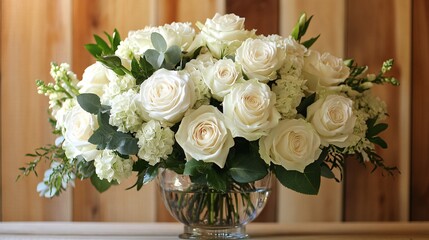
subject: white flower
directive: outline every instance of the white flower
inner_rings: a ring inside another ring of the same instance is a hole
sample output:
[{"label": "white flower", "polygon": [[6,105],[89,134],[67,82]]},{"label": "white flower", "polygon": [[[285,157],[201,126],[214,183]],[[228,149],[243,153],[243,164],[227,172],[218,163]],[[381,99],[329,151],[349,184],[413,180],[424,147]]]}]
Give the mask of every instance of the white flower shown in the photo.
[{"label": "white flower", "polygon": [[204,105],[196,110],[192,111],[183,118],[175,137],[177,142],[183,149],[186,155],[188,161],[192,159],[199,160],[206,162],[212,162],[223,168],[225,164],[230,148],[234,145],[234,141],[230,133],[225,124],[223,115],[216,107],[209,105]]},{"label": "white flower", "polygon": [[127,74],[123,76],[117,76],[113,78],[110,78],[110,80],[109,84],[105,86],[104,90],[104,94],[101,97],[101,103],[106,105],[110,105],[110,101],[116,96],[122,93],[126,92],[131,89],[135,89],[136,87],[136,82],[135,78],[130,75]]},{"label": "white flower", "polygon": [[153,75],[141,84],[140,93],[140,103],[144,112],[147,116],[148,120],[153,119],[170,123],[175,123],[180,121],[186,111],[194,105],[195,101],[195,91],[193,82],[189,79],[189,75],[184,73],[180,73],[176,71],[170,71],[165,69],[161,69],[156,71]]},{"label": "white flower", "polygon": [[96,129],[98,128],[97,117],[83,110],[79,105],[75,105],[65,116],[64,121],[64,126],[63,135],[65,140],[63,144],[63,148],[65,151],[66,156],[70,159],[72,159],[80,155],[86,160],[89,161],[93,160],[99,152],[96,148],[96,146],[88,142],[88,140]]},{"label": "white flower", "polygon": [[262,136],[267,135],[269,130],[275,126],[276,126],[280,118],[280,115],[274,106],[276,96],[272,93],[267,85],[256,80],[250,80],[243,83],[238,83],[232,88],[231,93],[224,97],[223,109],[227,124],[232,133],[233,137],[243,137],[250,141],[258,140]]},{"label": "white flower", "polygon": [[65,127],[64,126],[65,118],[68,112],[76,105],[77,105],[77,101],[76,98],[67,98],[62,104],[61,108],[54,112],[52,112],[52,114],[56,121],[56,129],[61,130]]},{"label": "white flower", "polygon": [[320,138],[310,123],[307,122],[303,119],[293,119],[291,120],[282,120],[276,127],[272,129],[269,135],[261,138],[259,142],[259,152],[261,157],[268,164],[272,163],[283,166],[286,170],[295,170],[300,172],[304,172],[305,167],[315,161],[320,155],[322,151],[320,148]]},{"label": "white flower", "polygon": [[329,95],[325,98],[321,98],[307,108],[307,118],[312,124],[320,136],[322,141],[322,145],[327,146],[329,143],[339,147],[345,147],[350,146],[353,134],[353,130],[356,122],[356,117],[353,113],[353,101],[350,99],[340,95]]},{"label": "white flower", "polygon": [[196,59],[193,59],[186,64],[184,71],[188,73],[195,86],[195,94],[196,102],[193,108],[197,108],[200,106],[209,104],[211,96],[212,96],[208,87],[205,83],[203,77],[203,72],[205,72],[207,68],[211,67],[217,60],[212,57],[208,52],[204,54],[200,54]]},{"label": "white flower", "polygon": [[138,138],[138,144],[139,148],[138,156],[148,162],[152,166],[159,162],[161,159],[165,159],[171,154],[173,150],[174,140],[174,132],[170,128],[161,126],[160,122],[152,120],[147,123],[145,123],[137,133],[135,138]]},{"label": "white flower", "polygon": [[338,86],[342,82],[348,77],[350,73],[350,69],[346,66],[341,58],[338,58],[328,53],[324,53],[321,55],[318,51],[311,50],[309,56],[305,58],[303,72],[304,78],[308,80],[308,84],[309,90],[313,92],[322,87],[333,87]]},{"label": "white flower", "polygon": [[170,24],[165,24],[160,30],[160,34],[163,35],[167,42],[167,46],[177,45],[177,46],[181,47],[182,50],[186,51],[187,49],[191,44],[195,36],[195,30],[191,27],[191,23],[188,22],[184,23],[179,23],[175,22]]},{"label": "white flower", "polygon": [[275,84],[272,85],[272,90],[276,95],[276,102],[275,106],[284,119],[288,119],[295,118],[297,113],[296,109],[300,104],[302,99],[305,95],[304,92],[306,89],[306,82],[304,79],[291,75],[285,74],[281,74],[281,78],[275,81]]},{"label": "white flower", "polygon": [[95,171],[97,175],[101,180],[104,179],[108,180],[110,182],[115,179],[119,184],[123,180],[131,176],[133,163],[132,159],[124,159],[120,157],[110,150],[105,150],[96,157],[94,161]]},{"label": "white flower", "polygon": [[224,96],[228,94],[235,83],[243,80],[240,66],[235,63],[230,59],[223,59],[218,61],[212,66],[207,69],[204,73],[204,80],[207,85],[210,89],[214,98],[219,101],[223,101]]},{"label": "white flower", "polygon": [[81,93],[93,93],[101,97],[103,95],[105,86],[110,83],[109,82],[108,74],[110,70],[105,67],[102,63],[98,62],[95,63],[86,68],[83,74],[82,79],[78,84],[80,94]]},{"label": "white flower", "polygon": [[200,28],[201,32],[199,36],[206,44],[212,55],[219,59],[227,55],[234,53],[235,51],[241,44],[245,39],[255,36],[255,30],[251,31],[245,30],[244,25],[245,18],[241,18],[234,14],[230,14],[222,15],[216,13],[212,19],[207,19],[204,26],[198,22],[197,25]]},{"label": "white flower", "polygon": [[297,77],[301,75],[302,69],[304,66],[304,58],[307,54],[308,53],[306,48],[290,36],[287,38],[283,39],[282,44],[283,42],[286,53],[286,56],[283,67],[288,73]]},{"label": "white flower", "polygon": [[254,78],[260,81],[264,81],[273,80],[277,78],[277,72],[284,63],[285,55],[284,49],[278,48],[276,42],[271,41],[267,38],[262,38],[258,39],[248,39],[237,49],[236,54],[236,62],[241,65],[243,71],[250,80]]},{"label": "white flower", "polygon": [[125,132],[135,132],[140,129],[143,122],[143,118],[139,114],[140,110],[140,106],[136,99],[137,99],[138,94],[134,91],[130,89],[126,92],[123,93],[116,96],[110,101],[111,105],[109,123],[114,126],[118,126],[118,131]]}]

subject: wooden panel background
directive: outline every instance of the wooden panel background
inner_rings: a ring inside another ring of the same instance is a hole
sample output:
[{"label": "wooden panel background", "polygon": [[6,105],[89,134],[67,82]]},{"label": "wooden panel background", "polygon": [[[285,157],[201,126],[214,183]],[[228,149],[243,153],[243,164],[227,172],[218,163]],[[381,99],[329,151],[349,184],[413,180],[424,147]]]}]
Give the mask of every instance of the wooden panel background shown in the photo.
[{"label": "wooden panel background", "polygon": [[[377,173],[370,175],[367,171],[350,160],[346,165],[347,175],[344,184],[323,181],[320,195],[313,197],[300,195],[278,186],[277,194],[259,220],[284,222],[301,221],[407,221],[411,212],[411,220],[429,220],[429,181],[427,177],[429,130],[427,126],[429,95],[424,92],[428,88],[426,79],[428,59],[428,21],[429,5],[423,0],[328,0],[322,1],[300,0],[264,0],[260,1],[208,0],[129,0],[125,1],[115,0],[61,0],[55,1],[1,0],[1,65],[0,69],[1,149],[1,216],[2,221],[57,220],[94,221],[172,221],[157,197],[155,183],[140,190],[123,191],[133,180],[102,194],[96,193],[88,183],[79,182],[74,190],[59,198],[52,200],[41,199],[34,190],[39,180],[33,177],[15,182],[18,167],[29,160],[22,156],[37,147],[51,142],[52,138],[46,116],[47,99],[36,94],[35,78],[49,80],[49,61],[70,62],[73,69],[80,77],[84,69],[94,61],[82,46],[92,41],[92,35],[118,28],[124,38],[129,30],[142,28],[147,25],[158,25],[175,21],[202,21],[218,12],[233,12],[246,17],[246,27],[258,28],[260,33],[268,34],[280,32],[283,36],[289,34],[300,13],[304,11],[315,17],[307,35],[323,34],[314,47],[345,58],[353,56],[361,63],[369,64],[371,70],[376,71],[384,59],[395,57],[396,65],[393,72],[401,81],[402,87],[377,90],[388,103],[390,115],[389,122],[391,127],[387,136],[390,150],[381,152],[390,163],[399,165],[402,173],[394,178],[382,177]],[[414,95],[411,103],[410,98],[411,88]],[[410,155],[413,165],[410,171]]]}]

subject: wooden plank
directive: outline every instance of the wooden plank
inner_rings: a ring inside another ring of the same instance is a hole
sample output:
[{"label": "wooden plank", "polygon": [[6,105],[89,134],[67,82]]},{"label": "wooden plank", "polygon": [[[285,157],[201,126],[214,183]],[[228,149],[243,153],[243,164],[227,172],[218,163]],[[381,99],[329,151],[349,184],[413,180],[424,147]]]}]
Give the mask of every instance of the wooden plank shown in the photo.
[{"label": "wooden plank", "polygon": [[[386,120],[390,128],[383,136],[389,144],[389,150],[379,150],[380,155],[385,159],[387,164],[404,167],[405,172],[395,177],[382,177],[379,171],[370,175],[369,170],[362,167],[356,161],[350,160],[346,162],[345,221],[378,221],[407,220],[407,212],[408,204],[405,196],[407,192],[406,186],[409,176],[406,165],[408,161],[409,145],[407,131],[407,116],[410,108],[402,104],[409,102],[409,94],[401,92],[401,88],[397,88],[390,86],[376,87],[376,92],[387,104],[390,117]],[[410,1],[370,0],[347,0],[346,29],[347,48],[346,55],[355,58],[358,63],[367,64],[372,72],[377,72],[384,60],[394,58],[396,62],[391,74],[397,77],[407,87],[409,83],[410,63],[410,47],[408,39],[410,35]]]},{"label": "wooden plank", "polygon": [[[103,35],[104,31],[111,33],[116,27],[124,39],[127,35],[128,31],[133,30],[141,29],[150,24],[150,22],[153,18],[151,10],[153,1],[128,0],[125,5],[124,2],[119,0],[99,0],[93,1],[77,0],[73,2],[73,67],[79,78],[86,67],[95,62],[91,55],[83,48],[84,44],[94,42],[93,38],[93,34]],[[82,182],[78,183],[74,192],[73,205],[73,220],[78,221],[151,221],[155,220],[155,204],[154,189],[153,185],[147,186],[138,192],[134,190],[125,191],[125,188],[131,186],[133,182],[137,178],[131,177],[128,181],[124,182],[119,186],[113,187],[103,194],[98,194],[89,182]]]},{"label": "wooden plank", "polygon": [[[307,39],[321,34],[321,36],[312,48],[322,52],[329,52],[334,55],[340,57],[344,57],[344,22],[345,6],[344,1],[340,0],[317,1],[305,0],[289,0],[281,2],[280,34],[288,37],[302,12],[306,12],[308,16],[314,15],[314,16],[306,35]],[[320,193],[316,196],[308,196],[297,193],[283,187],[279,190],[278,222],[335,221],[341,221],[342,217],[342,185],[330,180],[322,179]]]},{"label": "wooden plank", "polygon": [[411,183],[411,220],[416,221],[425,221],[429,220],[429,180],[427,172],[429,168],[429,128],[428,124],[429,120],[428,106],[429,102],[429,96],[427,92],[429,85],[427,78],[429,70],[426,66],[429,61],[429,29],[428,25],[429,19],[429,2],[422,0],[413,0],[412,13],[412,70],[412,142],[411,146],[412,154],[412,165],[411,170],[412,174]]},{"label": "wooden plank", "polygon": [[[226,0],[226,13],[232,13],[245,18],[245,29],[256,29],[258,34],[262,34],[266,35],[279,33],[279,0],[249,0],[244,3],[243,1]],[[277,182],[273,181],[272,190],[266,206],[260,214],[255,220],[255,222],[275,222],[277,218]]]},{"label": "wooden plank", "polygon": [[[2,207],[3,221],[33,220],[61,220],[66,221],[71,219],[71,194],[69,193],[53,200],[40,199],[36,191],[36,185],[43,178],[28,177],[15,182],[18,173],[18,169],[31,159],[23,156],[38,147],[52,142],[54,138],[51,134],[50,125],[47,120],[47,98],[36,93],[35,78],[50,81],[49,70],[51,61],[63,62],[71,60],[71,25],[69,12],[71,1],[67,0],[56,1],[42,0],[37,2],[21,0],[3,0],[2,4],[1,43],[1,107],[2,111],[1,120],[1,135]],[[43,170],[39,170],[39,174],[43,177]]]}]

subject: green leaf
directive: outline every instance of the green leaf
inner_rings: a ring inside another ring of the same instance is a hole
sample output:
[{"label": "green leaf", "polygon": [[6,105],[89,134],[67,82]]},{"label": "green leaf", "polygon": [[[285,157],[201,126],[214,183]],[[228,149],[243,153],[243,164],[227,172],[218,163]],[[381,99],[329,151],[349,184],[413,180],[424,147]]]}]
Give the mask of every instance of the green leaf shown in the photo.
[{"label": "green leaf", "polygon": [[309,48],[317,41],[320,36],[320,33],[319,35],[310,39],[305,41],[305,42],[302,43],[302,45],[308,49]]},{"label": "green leaf", "polygon": [[377,135],[382,132],[388,128],[388,124],[384,123],[380,123],[368,129],[366,136],[369,138]]},{"label": "green leaf", "polygon": [[172,70],[181,60],[181,54],[182,56],[181,50],[179,46],[173,45],[166,51],[164,55],[165,57],[165,62],[166,66],[165,68]]},{"label": "green leaf", "polygon": [[137,190],[140,190],[143,186],[151,181],[156,178],[160,165],[159,163],[153,166],[149,165],[148,162],[147,162],[142,159],[138,159],[134,164],[133,167],[133,171],[138,171],[137,179],[135,184],[127,189],[128,190],[134,187],[137,187]]},{"label": "green leaf", "polygon": [[110,56],[105,56],[101,58],[107,63],[109,67],[116,68],[120,67],[122,66],[122,62],[120,58],[118,56],[112,55],[108,55]]},{"label": "green leaf", "polygon": [[134,138],[131,134],[127,133],[119,132],[117,131],[113,137],[109,144],[112,144],[112,142],[115,142],[115,147],[110,149],[112,149],[117,150],[120,154],[127,155],[135,155],[137,154],[139,150],[138,145],[138,139]]},{"label": "green leaf", "polygon": [[[164,59],[164,58],[163,54],[162,54],[157,51],[153,49],[148,49],[144,54],[144,56],[148,63],[150,63],[154,69],[159,69],[161,66]],[[162,60],[161,62],[159,61]]]},{"label": "green leaf", "polygon": [[369,141],[380,146],[381,148],[385,149],[389,146],[388,145],[381,137],[371,137],[373,138],[368,138]]},{"label": "green leaf", "polygon": [[305,194],[316,195],[319,191],[320,186],[321,170],[320,164],[318,162],[314,162],[306,167],[303,173],[293,170],[287,170],[279,165],[275,165],[274,170],[276,176],[280,183],[286,187],[291,189],[297,192]]},{"label": "green leaf", "polygon": [[208,172],[207,177],[207,181],[208,185],[212,187],[215,190],[223,192],[226,192],[227,188],[227,178],[224,174],[220,174],[214,169],[210,169],[212,170]]},{"label": "green leaf", "polygon": [[102,180],[98,178],[99,177],[95,174],[93,174],[90,179],[92,184],[97,190],[97,191],[101,193],[109,189],[112,184],[105,179]]},{"label": "green leaf", "polygon": [[186,175],[194,176],[195,175],[204,174],[208,172],[212,167],[212,163],[207,163],[203,161],[198,161],[194,159],[190,159],[192,160],[186,162],[185,167],[183,174]]},{"label": "green leaf", "polygon": [[321,176],[322,176],[329,179],[334,179],[335,177],[335,175],[329,167],[324,162],[321,166]]},{"label": "green leaf", "polygon": [[[257,142],[253,142],[241,141],[238,139],[236,139],[236,150],[240,154],[233,154],[230,162],[229,169],[230,174],[232,178],[236,181],[240,183],[246,183],[255,181],[263,178],[268,174],[267,167],[266,163],[261,159],[258,151],[258,147]],[[256,147],[251,145],[256,143]]]},{"label": "green leaf", "polygon": [[96,44],[87,44],[84,46],[91,55],[97,58],[98,57],[102,54],[102,49]]},{"label": "green leaf", "polygon": [[94,35],[94,38],[99,48],[101,48],[105,55],[106,54],[113,54],[112,50],[111,49],[107,43],[100,37],[98,35]]},{"label": "green leaf", "polygon": [[115,52],[120,44],[121,40],[120,34],[119,33],[117,29],[115,29],[113,35],[112,48],[113,52]]},{"label": "green leaf", "polygon": [[167,44],[165,40],[162,35],[156,32],[153,32],[151,35],[151,41],[154,48],[160,52],[165,52],[167,48]]},{"label": "green leaf", "polygon": [[304,119],[307,115],[307,111],[308,107],[309,106],[315,102],[316,93],[314,93],[308,96],[309,97],[304,97],[299,106],[296,108],[298,113],[304,116]]},{"label": "green leaf", "polygon": [[95,170],[94,161],[87,161],[84,159],[80,157],[79,159],[78,157],[77,170],[77,174],[79,178],[84,179],[89,178],[94,175]]},{"label": "green leaf", "polygon": [[93,114],[98,114],[100,111],[101,107],[101,103],[100,99],[96,94],[90,93],[83,93],[77,96],[77,100],[82,109],[83,109],[87,112]]}]

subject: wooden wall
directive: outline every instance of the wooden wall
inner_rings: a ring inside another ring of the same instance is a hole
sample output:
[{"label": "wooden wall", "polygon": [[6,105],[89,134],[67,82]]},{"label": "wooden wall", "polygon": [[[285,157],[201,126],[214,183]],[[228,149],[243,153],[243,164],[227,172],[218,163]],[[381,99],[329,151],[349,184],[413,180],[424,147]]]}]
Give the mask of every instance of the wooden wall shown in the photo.
[{"label": "wooden wall", "polygon": [[233,12],[247,18],[246,26],[265,34],[277,33],[288,35],[302,11],[315,15],[307,36],[322,34],[314,48],[347,58],[355,57],[359,63],[367,63],[372,71],[377,71],[383,60],[394,57],[396,61],[393,73],[401,82],[401,88],[381,88],[376,90],[389,105],[389,131],[385,136],[388,140],[390,148],[380,152],[389,162],[400,166],[401,174],[395,177],[383,177],[378,173],[371,174],[351,159],[347,161],[345,181],[341,184],[323,181],[320,195],[311,197],[297,194],[278,185],[276,192],[260,221],[294,222],[299,221],[388,221],[429,220],[429,180],[426,173],[429,169],[429,141],[428,114],[429,95],[424,92],[429,88],[426,78],[429,60],[429,4],[424,0],[326,0],[322,1],[302,0],[142,0],[56,0],[1,0],[1,65],[0,69],[1,149],[1,189],[0,193],[1,219],[5,221],[59,220],[92,221],[172,221],[156,195],[156,185],[152,184],[137,192],[124,190],[133,180],[99,195],[87,182],[78,182],[76,188],[59,198],[48,200],[40,198],[34,189],[40,179],[32,177],[15,182],[19,167],[29,160],[23,156],[38,146],[52,142],[50,127],[46,120],[47,99],[36,94],[35,79],[49,80],[49,61],[69,62],[79,78],[85,68],[94,61],[82,46],[92,41],[92,35],[117,28],[124,38],[129,30],[176,21],[202,21],[218,12]]}]

